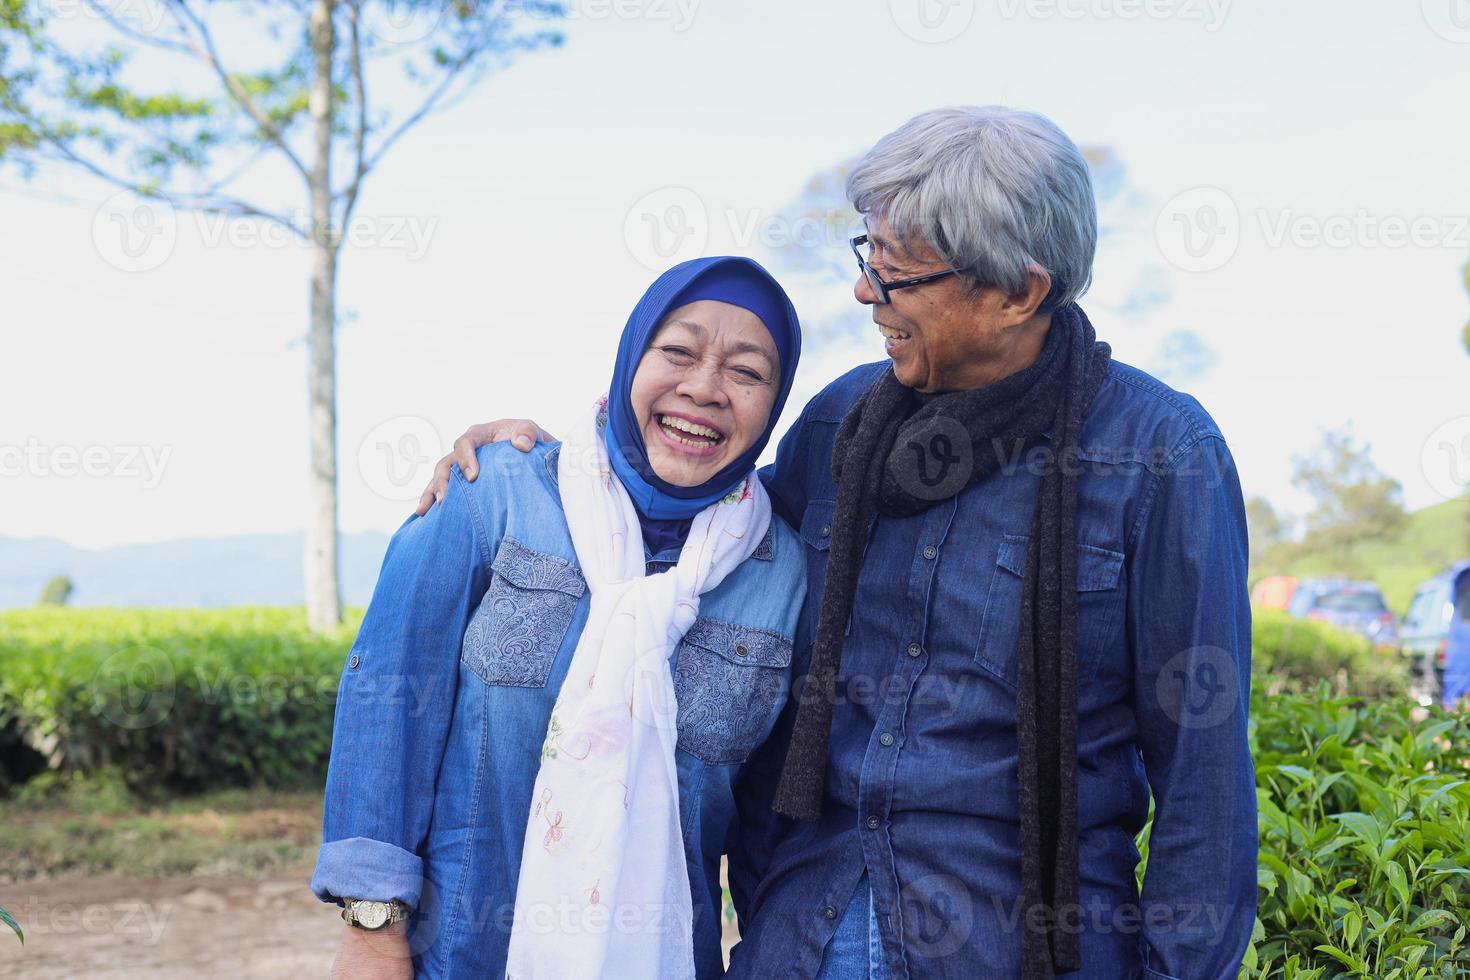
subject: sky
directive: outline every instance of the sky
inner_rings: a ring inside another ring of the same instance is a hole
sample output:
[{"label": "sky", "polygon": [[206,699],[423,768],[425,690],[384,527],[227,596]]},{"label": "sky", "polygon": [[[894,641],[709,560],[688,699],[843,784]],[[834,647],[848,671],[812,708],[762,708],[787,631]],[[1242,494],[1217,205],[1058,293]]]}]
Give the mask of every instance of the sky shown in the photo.
[{"label": "sky", "polygon": [[[1470,4],[1463,0],[1394,3],[1243,0],[575,0],[561,49],[526,55],[408,135],[371,178],[359,207],[360,237],[342,256],[338,347],[341,528],[393,531],[408,515],[433,461],[469,423],[505,416],[532,416],[556,432],[606,385],[621,324],[659,267],[701,251],[771,257],[794,230],[782,212],[811,176],[855,155],[918,111],[949,104],[1006,104],[1047,114],[1079,144],[1109,146],[1125,169],[1133,206],[1123,229],[1102,242],[1090,311],[1117,358],[1149,369],[1166,334],[1187,331],[1209,346],[1209,366],[1180,384],[1215,417],[1235,454],[1245,490],[1299,515],[1309,504],[1291,487],[1292,456],[1312,451],[1325,429],[1349,425],[1415,508],[1443,501],[1470,486],[1470,359],[1458,340],[1470,310],[1460,268],[1470,257]],[[82,546],[301,529],[307,515],[306,347],[308,252],[250,225],[146,209],[93,180],[47,169],[29,179],[0,163],[0,536],[55,537]],[[849,343],[810,345],[785,420],[846,366],[883,357],[880,337],[852,302],[857,331]],[[1162,270],[1166,297],[1141,312],[1115,302],[1146,269]],[[304,206],[299,183],[267,168],[249,186],[292,211]],[[799,310],[842,308],[851,286],[834,281],[821,296],[798,295]],[[841,257],[844,241],[813,241]]]}]

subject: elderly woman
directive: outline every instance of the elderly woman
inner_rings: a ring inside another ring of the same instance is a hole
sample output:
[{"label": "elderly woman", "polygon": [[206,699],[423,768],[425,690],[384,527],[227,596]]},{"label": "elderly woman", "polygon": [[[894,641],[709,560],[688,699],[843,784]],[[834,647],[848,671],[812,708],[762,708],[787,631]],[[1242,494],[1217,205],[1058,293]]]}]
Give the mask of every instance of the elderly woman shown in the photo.
[{"label": "elderly woman", "polygon": [[[959,977],[1234,980],[1251,937],[1256,897],[1256,804],[1248,731],[1250,636],[1244,511],[1234,462],[1218,427],[1196,400],[1113,358],[1076,302],[1090,282],[1098,229],[1088,166],[1072,140],[1043,116],[992,105],[927,111],[880,140],[849,173],[847,192],[869,231],[857,240],[856,299],[870,310],[888,357],[841,376],[808,404],[763,477],[775,505],[801,528],[811,586],[796,670],[809,682],[751,768],[790,823],[774,823],[755,865],[732,869],[731,886],[743,923],[730,974],[743,978]],[[1154,814],[1141,893],[1135,842],[1153,803]],[[533,424],[473,428],[466,445],[497,434],[536,435]]]},{"label": "elderly woman", "polygon": [[752,466],[772,433],[795,375],[800,329],[787,295],[757,263],[729,257],[684,262],[655,281],[626,322],[608,392],[561,445],[540,446],[528,456],[499,445],[479,451],[475,484],[455,470],[433,512],[410,520],[396,533],[341,682],[325,801],[323,843],[311,886],[320,899],[343,904],[347,926],[336,973],[348,977],[713,977],[722,973],[719,863],[735,822],[734,787],[751,752],[765,739],[785,700],[806,569],[799,541],[772,513]]}]

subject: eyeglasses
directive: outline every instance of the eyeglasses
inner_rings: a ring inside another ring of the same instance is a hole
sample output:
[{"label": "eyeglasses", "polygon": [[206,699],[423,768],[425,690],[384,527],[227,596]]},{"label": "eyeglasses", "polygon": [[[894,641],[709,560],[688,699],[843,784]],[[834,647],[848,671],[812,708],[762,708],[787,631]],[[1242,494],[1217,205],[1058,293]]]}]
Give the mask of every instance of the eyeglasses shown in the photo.
[{"label": "eyeglasses", "polygon": [[868,262],[861,249],[869,244],[869,236],[865,234],[850,239],[850,245],[861,270],[875,294],[879,304],[888,304],[890,291],[923,284],[960,273],[960,269],[949,269],[939,272],[900,280],[884,281]]}]

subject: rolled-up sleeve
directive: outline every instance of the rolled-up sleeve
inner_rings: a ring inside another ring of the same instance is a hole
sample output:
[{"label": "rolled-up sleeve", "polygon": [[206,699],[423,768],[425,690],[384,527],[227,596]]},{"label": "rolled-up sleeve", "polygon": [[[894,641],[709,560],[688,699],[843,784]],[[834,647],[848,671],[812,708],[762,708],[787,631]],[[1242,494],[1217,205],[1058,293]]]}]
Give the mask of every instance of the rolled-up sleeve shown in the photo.
[{"label": "rolled-up sleeve", "polygon": [[468,486],[456,466],[442,502],[423,517],[410,517],[391,540],[364,622],[350,650],[339,686],[323,813],[323,842],[311,881],[312,891],[323,901],[340,903],[343,898],[397,899],[417,908],[424,878],[421,851],[433,813],[436,786],[457,692],[459,654],[465,629],[488,586],[485,528]]},{"label": "rolled-up sleeve", "polygon": [[1141,908],[1149,977],[1234,980],[1248,944],[1256,913],[1257,816],[1253,766],[1248,743],[1251,649],[1251,619],[1247,586],[1247,537],[1243,502],[1235,465],[1223,440],[1213,433],[1190,441],[1176,450],[1154,480],[1129,554],[1129,635],[1135,666],[1138,743],[1155,807]]}]

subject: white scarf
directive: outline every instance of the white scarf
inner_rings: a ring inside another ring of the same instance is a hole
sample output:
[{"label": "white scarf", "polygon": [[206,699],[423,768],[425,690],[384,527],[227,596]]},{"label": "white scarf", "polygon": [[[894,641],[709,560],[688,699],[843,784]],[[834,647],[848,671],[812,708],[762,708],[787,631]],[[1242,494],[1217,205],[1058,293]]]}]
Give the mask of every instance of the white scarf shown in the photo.
[{"label": "white scarf", "polygon": [[591,594],[590,610],[552,714],[534,790],[522,857],[506,975],[514,980],[594,980],[598,978],[681,980],[694,977],[692,930],[693,909],[681,828],[675,751],[677,706],[668,657],[698,615],[700,595],[714,588],[754,550],[769,528],[771,504],[753,472],[735,492],[696,515],[676,566],[661,574],[647,575],[639,518],[625,489],[610,468],[603,437],[605,413],[591,412],[563,444],[558,462],[560,495],[577,557]]}]

